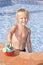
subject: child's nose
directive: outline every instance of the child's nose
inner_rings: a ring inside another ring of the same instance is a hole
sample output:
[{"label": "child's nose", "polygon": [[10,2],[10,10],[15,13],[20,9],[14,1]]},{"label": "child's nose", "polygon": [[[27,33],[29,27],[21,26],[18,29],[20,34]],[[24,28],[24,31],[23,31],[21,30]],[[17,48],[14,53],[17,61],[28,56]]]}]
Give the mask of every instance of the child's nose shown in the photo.
[{"label": "child's nose", "polygon": [[25,21],[25,18],[23,18],[23,21]]}]

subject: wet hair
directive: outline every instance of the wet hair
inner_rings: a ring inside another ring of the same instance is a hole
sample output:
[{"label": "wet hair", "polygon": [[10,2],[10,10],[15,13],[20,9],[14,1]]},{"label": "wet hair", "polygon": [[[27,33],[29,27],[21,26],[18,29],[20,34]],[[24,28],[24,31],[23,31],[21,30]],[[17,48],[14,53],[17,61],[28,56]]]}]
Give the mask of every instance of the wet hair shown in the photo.
[{"label": "wet hair", "polygon": [[22,12],[26,13],[26,14],[29,20],[29,12],[25,9],[19,9],[16,13],[16,18],[20,12]]}]

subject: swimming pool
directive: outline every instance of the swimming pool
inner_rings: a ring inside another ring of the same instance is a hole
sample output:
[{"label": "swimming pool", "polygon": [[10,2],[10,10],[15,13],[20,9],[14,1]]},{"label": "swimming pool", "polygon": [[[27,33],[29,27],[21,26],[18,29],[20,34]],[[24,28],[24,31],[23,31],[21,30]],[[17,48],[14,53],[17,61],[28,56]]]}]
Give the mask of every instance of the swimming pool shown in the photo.
[{"label": "swimming pool", "polygon": [[[16,12],[18,9],[23,8],[27,9],[29,12],[30,13],[30,18],[28,24],[27,24],[27,27],[29,27],[31,29],[31,43],[32,43],[32,51],[35,52],[39,51],[39,52],[43,52],[43,6],[40,4],[36,2],[25,2],[23,1],[18,3],[18,2],[15,3],[15,2],[12,1],[10,0],[9,3],[5,4],[5,1],[4,4],[3,3],[0,4],[1,6],[0,6],[0,43],[3,43],[3,44],[7,42],[7,35],[11,27],[18,22],[16,21],[15,14],[16,14]],[[3,4],[3,5],[2,4]]]}]

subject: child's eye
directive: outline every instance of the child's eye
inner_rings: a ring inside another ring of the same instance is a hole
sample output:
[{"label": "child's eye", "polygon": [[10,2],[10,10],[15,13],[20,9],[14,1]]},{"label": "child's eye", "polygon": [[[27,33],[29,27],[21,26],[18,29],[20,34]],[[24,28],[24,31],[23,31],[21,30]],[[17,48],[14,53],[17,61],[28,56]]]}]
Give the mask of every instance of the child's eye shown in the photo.
[{"label": "child's eye", "polygon": [[23,19],[22,17],[21,19]]},{"label": "child's eye", "polygon": [[26,19],[28,18],[23,18]]}]

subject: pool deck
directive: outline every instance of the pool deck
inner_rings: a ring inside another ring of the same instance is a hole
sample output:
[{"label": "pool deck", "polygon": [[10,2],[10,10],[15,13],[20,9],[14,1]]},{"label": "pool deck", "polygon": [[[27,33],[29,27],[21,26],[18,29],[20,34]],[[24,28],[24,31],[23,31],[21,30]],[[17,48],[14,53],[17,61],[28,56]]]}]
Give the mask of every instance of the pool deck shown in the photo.
[{"label": "pool deck", "polygon": [[1,49],[4,47],[4,44],[0,44],[0,65],[43,65],[43,53],[39,52],[34,52],[30,53],[26,52],[19,52],[19,54],[15,55],[15,54],[14,52],[14,56],[7,56],[3,53]]}]

